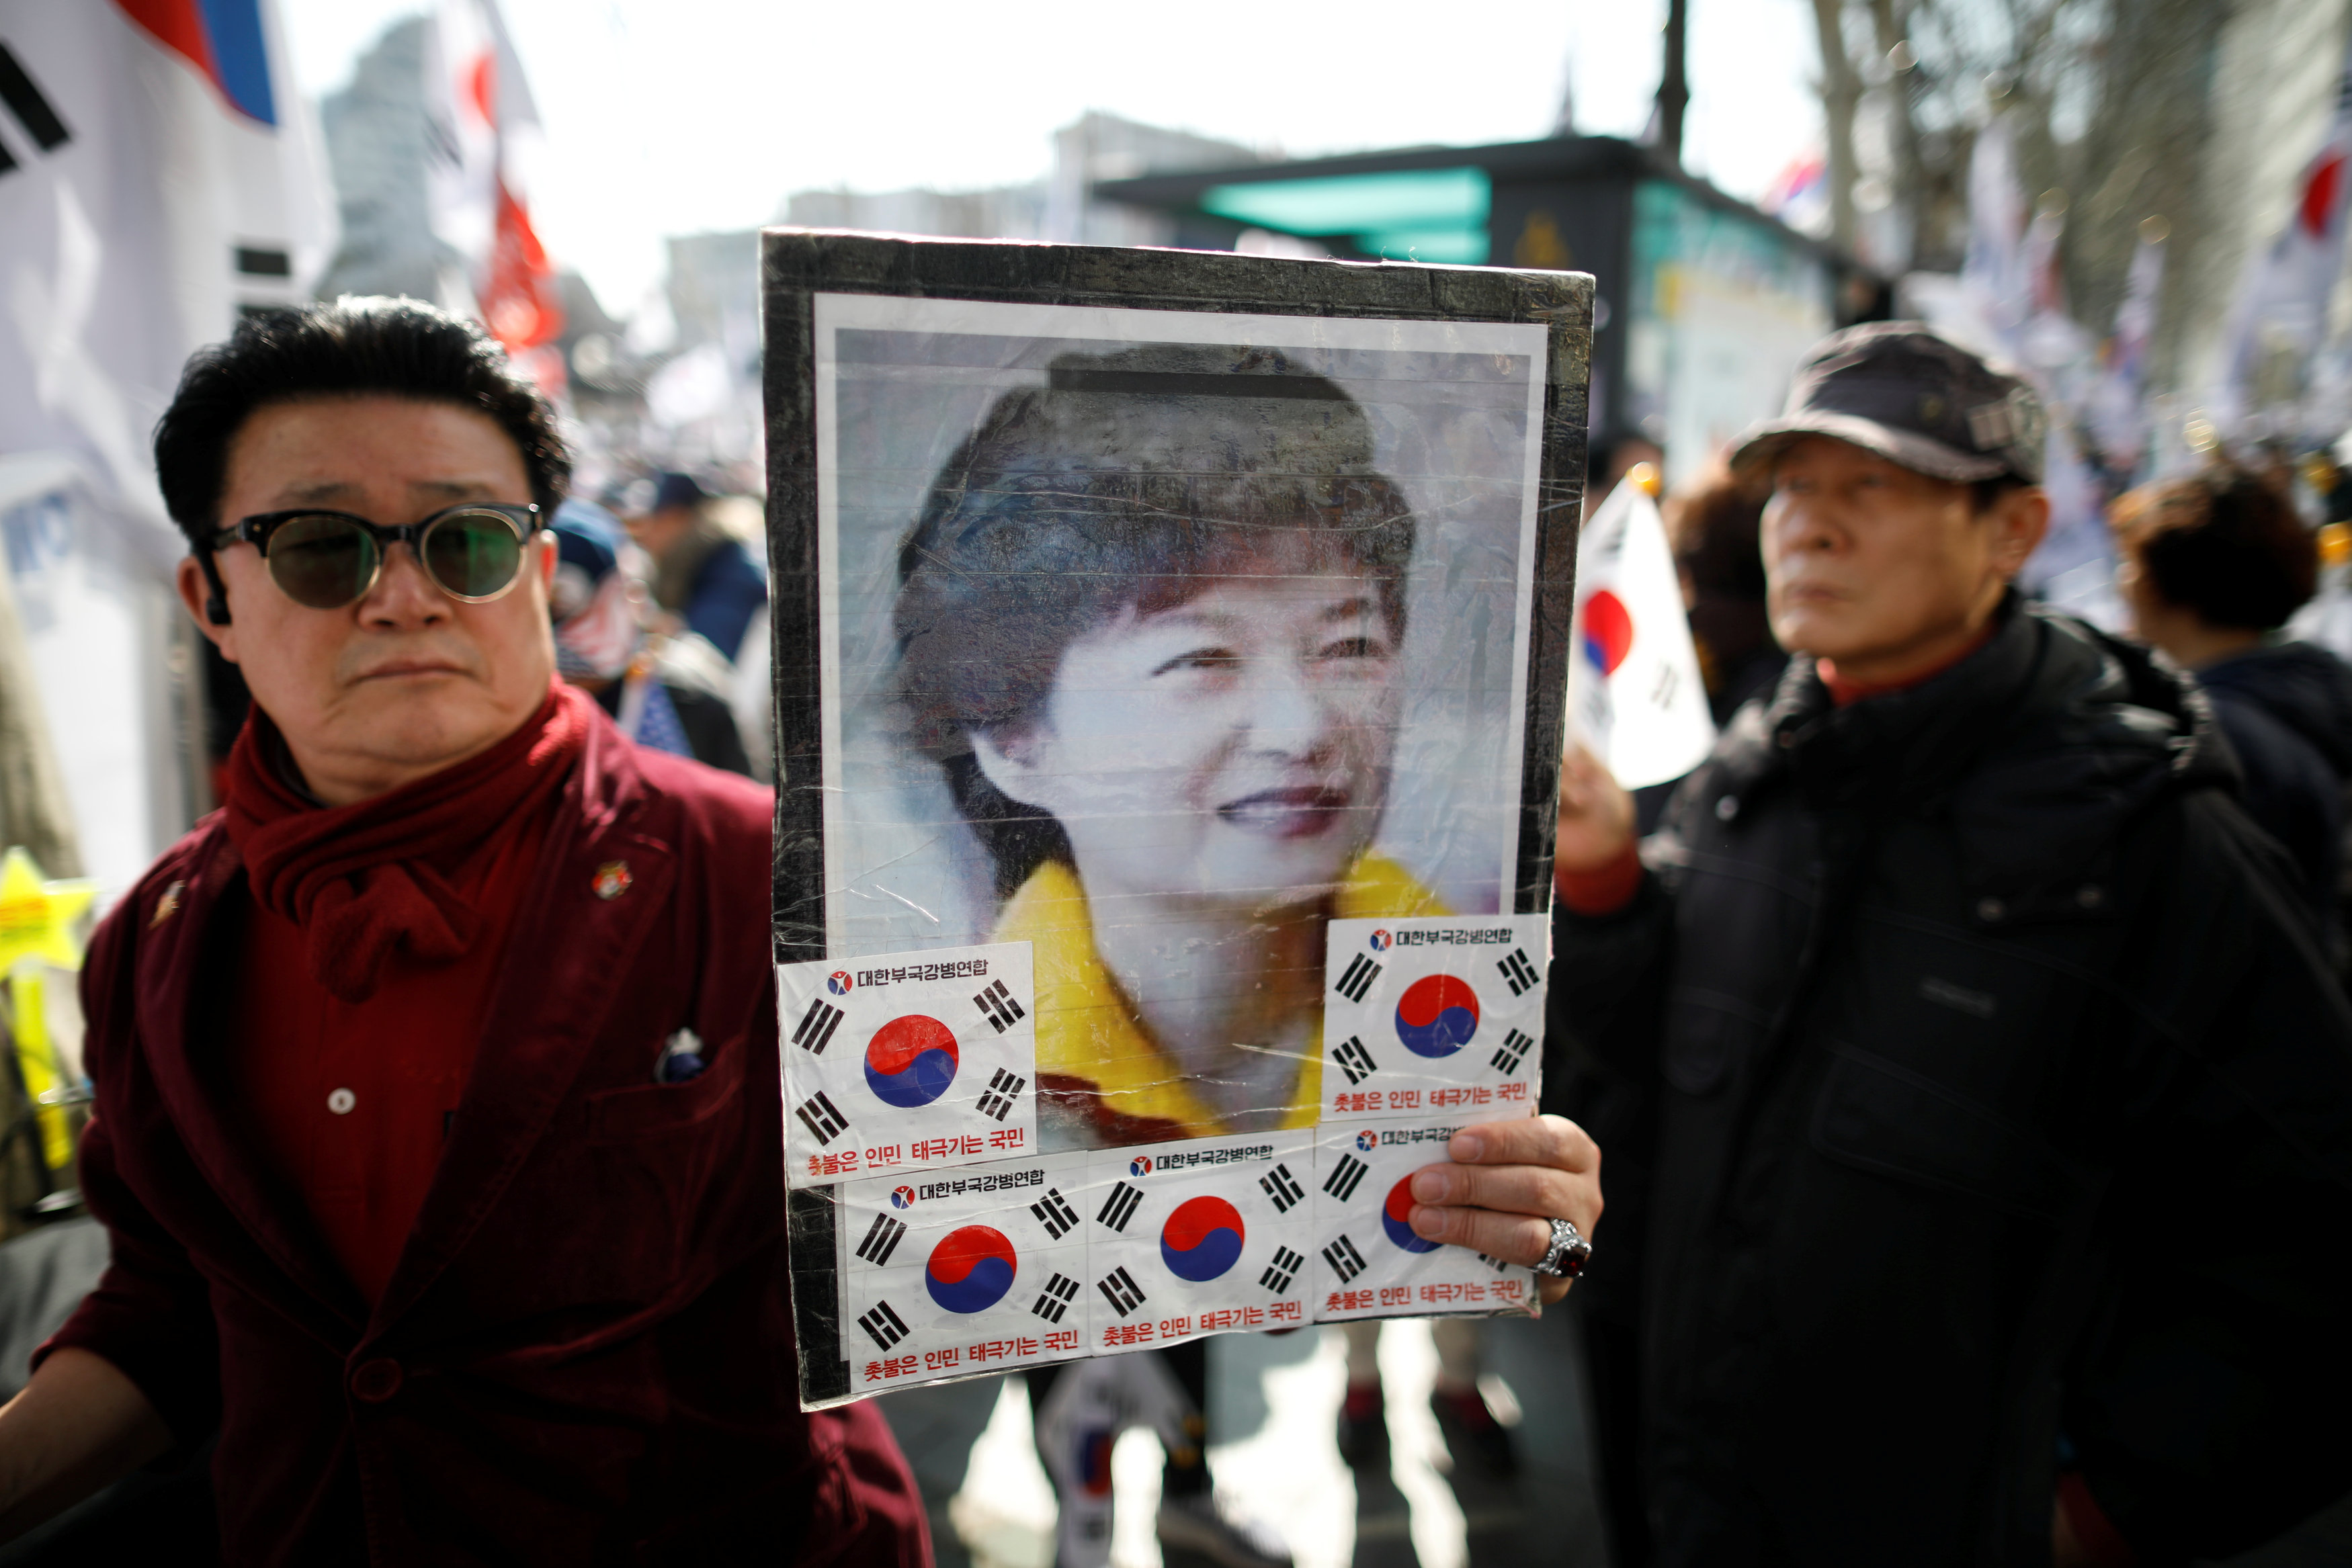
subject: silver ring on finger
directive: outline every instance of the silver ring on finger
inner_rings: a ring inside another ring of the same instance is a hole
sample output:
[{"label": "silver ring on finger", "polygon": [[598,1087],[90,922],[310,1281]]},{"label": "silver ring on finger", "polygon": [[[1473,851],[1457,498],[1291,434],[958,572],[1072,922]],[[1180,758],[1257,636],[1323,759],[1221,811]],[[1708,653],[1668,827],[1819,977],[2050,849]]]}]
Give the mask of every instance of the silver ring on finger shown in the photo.
[{"label": "silver ring on finger", "polygon": [[1583,1238],[1573,1224],[1565,1218],[1554,1218],[1549,1220],[1551,1233],[1549,1244],[1543,1257],[1534,1267],[1537,1273],[1551,1278],[1573,1280],[1580,1274],[1589,1261],[1593,1249],[1590,1241]]}]

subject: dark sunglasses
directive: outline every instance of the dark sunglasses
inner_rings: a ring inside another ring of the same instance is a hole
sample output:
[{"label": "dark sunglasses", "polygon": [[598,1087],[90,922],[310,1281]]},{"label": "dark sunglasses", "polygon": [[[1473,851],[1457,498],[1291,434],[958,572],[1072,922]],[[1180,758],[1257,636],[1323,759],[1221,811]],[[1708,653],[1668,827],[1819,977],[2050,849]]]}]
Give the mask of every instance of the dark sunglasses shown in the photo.
[{"label": "dark sunglasses", "polygon": [[310,609],[334,610],[354,602],[370,591],[380,577],[386,554],[394,544],[408,544],[429,580],[446,595],[468,604],[493,601],[510,591],[520,577],[526,540],[541,526],[537,505],[469,503],[443,509],[412,524],[389,528],[352,514],[317,509],[297,509],[247,517],[214,537],[212,549],[240,541],[253,543],[262,555],[272,580],[288,597]]}]

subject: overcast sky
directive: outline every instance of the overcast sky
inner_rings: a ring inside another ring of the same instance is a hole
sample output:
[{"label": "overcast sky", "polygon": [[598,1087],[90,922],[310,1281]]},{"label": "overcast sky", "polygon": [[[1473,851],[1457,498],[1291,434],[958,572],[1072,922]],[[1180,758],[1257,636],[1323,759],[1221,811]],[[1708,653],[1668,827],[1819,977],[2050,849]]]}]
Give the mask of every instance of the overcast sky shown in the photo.
[{"label": "overcast sky", "polygon": [[[1297,155],[1428,143],[1472,144],[1539,137],[1551,126],[1565,87],[1572,87],[1580,131],[1633,136],[1644,125],[1657,84],[1663,0],[1498,0],[1465,8],[1366,0],[1344,7],[1297,0],[1185,0],[1168,5],[1045,0],[982,5],[910,0],[888,6],[737,0],[502,0],[550,140],[550,163],[529,195],[541,236],[559,263],[580,268],[610,310],[624,315],[660,279],[660,236],[770,222],[789,193],[816,187],[966,189],[1026,182],[1048,167],[1051,131],[1093,109]],[[1751,199],[1822,137],[1811,8],[1802,0],[1691,0],[1689,167]],[[426,8],[416,0],[279,0],[302,89],[315,99],[346,83],[355,62],[391,21]]]}]

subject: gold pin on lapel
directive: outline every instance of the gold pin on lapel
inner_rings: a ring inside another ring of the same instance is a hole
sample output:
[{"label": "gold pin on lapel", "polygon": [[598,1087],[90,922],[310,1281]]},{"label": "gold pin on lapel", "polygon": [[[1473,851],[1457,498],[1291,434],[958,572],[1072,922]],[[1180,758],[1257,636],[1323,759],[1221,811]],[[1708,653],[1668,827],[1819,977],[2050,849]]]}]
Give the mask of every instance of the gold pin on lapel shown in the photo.
[{"label": "gold pin on lapel", "polygon": [[634,878],[625,861],[612,861],[600,865],[595,873],[592,885],[597,896],[605,901],[613,901],[625,894],[633,886]]},{"label": "gold pin on lapel", "polygon": [[159,926],[178,912],[185,884],[184,881],[174,881],[164,889],[158,898],[151,921],[151,929]]}]

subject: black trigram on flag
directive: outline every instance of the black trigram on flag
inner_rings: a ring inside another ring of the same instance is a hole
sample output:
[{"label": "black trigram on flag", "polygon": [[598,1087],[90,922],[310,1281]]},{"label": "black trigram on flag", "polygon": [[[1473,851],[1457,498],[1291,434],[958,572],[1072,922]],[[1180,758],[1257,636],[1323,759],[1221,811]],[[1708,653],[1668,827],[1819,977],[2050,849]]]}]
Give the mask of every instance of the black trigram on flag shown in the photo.
[{"label": "black trigram on flag", "polygon": [[908,1327],[887,1301],[881,1301],[856,1321],[882,1350],[887,1351],[908,1334]]},{"label": "black trigram on flag", "polygon": [[1139,1189],[1129,1183],[1121,1182],[1115,1186],[1108,1197],[1097,1216],[1098,1221],[1117,1232],[1122,1232],[1140,1204],[1142,1195]]},{"label": "black trigram on flag", "polygon": [[1376,1071],[1376,1064],[1359,1037],[1350,1037],[1334,1049],[1334,1058],[1351,1085],[1360,1083]]},{"label": "black trigram on flag", "polygon": [[1491,1057],[1492,1065],[1507,1076],[1514,1073],[1536,1041],[1518,1030],[1510,1030]]},{"label": "black trigram on flag", "polygon": [[877,1268],[886,1265],[908,1229],[904,1223],[887,1214],[877,1214],[874,1223],[856,1249],[856,1256]]},{"label": "black trigram on flag", "polygon": [[1507,1272],[1510,1265],[1502,1260],[1483,1253],[1478,1253],[1475,1255],[1478,1260],[1498,1273]]},{"label": "black trigram on flag", "polygon": [[1048,1189],[1041,1198],[1029,1206],[1031,1211],[1039,1220],[1053,1239],[1059,1239],[1078,1223],[1078,1214],[1056,1189]]},{"label": "black trigram on flag", "polygon": [[845,1015],[844,1010],[828,1003],[821,998],[814,998],[793,1035],[793,1041],[814,1055],[821,1055],[829,1043]]},{"label": "black trigram on flag", "polygon": [[1351,1002],[1360,1003],[1381,971],[1381,967],[1373,963],[1361,954],[1356,954],[1335,988]]},{"label": "black trigram on flag", "polygon": [[1000,1035],[1025,1015],[1024,1009],[1000,977],[972,998],[975,1005]]},{"label": "black trigram on flag", "polygon": [[1077,1281],[1055,1271],[1050,1278],[1033,1307],[1033,1313],[1050,1322],[1057,1323],[1061,1322],[1068,1308],[1075,1301],[1081,1289]]},{"label": "black trigram on flag", "polygon": [[1097,1288],[1122,1319],[1129,1315],[1145,1301],[1144,1294],[1127,1270],[1122,1266],[1097,1282]]},{"label": "black trigram on flag", "polygon": [[1343,1155],[1338,1166],[1333,1168],[1323,1186],[1323,1190],[1342,1202],[1349,1201],[1370,1167],[1352,1155]]},{"label": "black trigram on flag", "polygon": [[846,1120],[825,1094],[820,1092],[796,1109],[796,1113],[822,1145],[827,1145],[848,1126]]},{"label": "black trigram on flag", "polygon": [[1332,1270],[1340,1283],[1346,1283],[1363,1271],[1367,1266],[1360,1254],[1347,1236],[1343,1235],[1323,1249],[1321,1254],[1328,1266]]},{"label": "black trigram on flag", "polygon": [[1259,1185],[1279,1213],[1285,1213],[1303,1197],[1303,1189],[1284,1164],[1278,1166],[1259,1179]]},{"label": "black trigram on flag", "polygon": [[1305,1260],[1302,1255],[1286,1247],[1278,1247],[1269,1265],[1261,1275],[1260,1285],[1276,1295],[1286,1293]]},{"label": "black trigram on flag", "polygon": [[986,1089],[977,1100],[977,1108],[981,1113],[1003,1122],[1013,1106],[1015,1098],[1026,1085],[1026,1079],[1000,1070],[994,1071]]},{"label": "black trigram on flag", "polygon": [[1522,949],[1515,948],[1496,966],[1516,998],[1538,984],[1539,977]]}]

